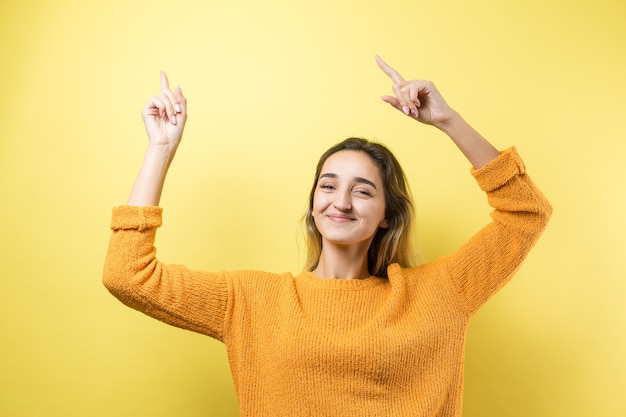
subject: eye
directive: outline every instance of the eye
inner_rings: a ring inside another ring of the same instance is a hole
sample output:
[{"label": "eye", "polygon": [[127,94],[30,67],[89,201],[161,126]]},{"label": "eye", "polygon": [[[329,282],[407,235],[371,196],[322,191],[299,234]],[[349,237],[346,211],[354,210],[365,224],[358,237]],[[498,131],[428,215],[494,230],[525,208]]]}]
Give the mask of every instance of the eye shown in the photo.
[{"label": "eye", "polygon": [[373,195],[367,190],[363,189],[359,189],[355,190],[355,193],[365,196],[369,196]]},{"label": "eye", "polygon": [[327,183],[323,183],[319,185],[319,189],[320,188],[324,190],[333,190],[336,188],[331,184]]}]

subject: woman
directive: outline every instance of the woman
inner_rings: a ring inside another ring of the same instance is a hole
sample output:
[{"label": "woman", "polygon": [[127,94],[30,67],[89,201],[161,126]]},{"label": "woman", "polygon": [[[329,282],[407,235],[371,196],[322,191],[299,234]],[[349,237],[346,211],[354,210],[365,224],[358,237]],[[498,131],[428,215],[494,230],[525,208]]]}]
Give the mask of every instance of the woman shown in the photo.
[{"label": "woman", "polygon": [[160,95],[151,99],[142,112],[150,141],[146,156],[126,206],[114,208],[111,240],[104,271],[104,284],[124,303],[162,321],[216,338],[226,344],[242,416],[461,416],[464,340],[470,316],[509,280],[544,229],[551,214],[551,206],[525,173],[524,165],[513,147],[500,153],[448,106],[431,82],[405,80],[377,56],[378,65],[392,79],[394,95],[381,98],[409,117],[436,127],[448,135],[473,166],[472,172],[493,207],[492,221],[453,254],[417,267],[410,267],[408,238],[413,208],[401,168],[387,148],[359,139],[348,139],[325,153],[319,163],[305,220],[310,237],[307,269],[296,276],[255,271],[203,272],[176,265],[164,265],[155,258],[154,238],[161,221],[159,202],[165,176],[180,141],[187,116],[186,101],[179,87],[172,93],[163,73]]}]

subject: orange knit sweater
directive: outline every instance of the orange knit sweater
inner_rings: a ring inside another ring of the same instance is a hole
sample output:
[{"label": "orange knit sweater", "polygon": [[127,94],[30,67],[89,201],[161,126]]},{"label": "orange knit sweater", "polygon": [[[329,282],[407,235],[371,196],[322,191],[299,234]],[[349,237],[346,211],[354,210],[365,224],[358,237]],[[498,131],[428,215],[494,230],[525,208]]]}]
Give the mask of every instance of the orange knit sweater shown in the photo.
[{"label": "orange knit sweater", "polygon": [[242,416],[266,417],[407,416],[461,416],[464,345],[467,325],[472,314],[509,280],[542,232],[551,214],[551,206],[525,173],[524,165],[513,147],[483,168],[472,172],[493,208],[492,221],[453,254],[416,268],[404,268],[395,264],[388,267],[388,279],[373,277],[361,280],[320,279],[308,271],[297,275],[250,271],[212,273],[193,270],[179,265],[166,265],[158,262],[153,244],[157,227],[161,226],[161,208],[120,206],[114,209],[112,224],[113,231],[104,270],[104,282],[107,288],[124,303],[164,322],[211,336],[225,342]]}]

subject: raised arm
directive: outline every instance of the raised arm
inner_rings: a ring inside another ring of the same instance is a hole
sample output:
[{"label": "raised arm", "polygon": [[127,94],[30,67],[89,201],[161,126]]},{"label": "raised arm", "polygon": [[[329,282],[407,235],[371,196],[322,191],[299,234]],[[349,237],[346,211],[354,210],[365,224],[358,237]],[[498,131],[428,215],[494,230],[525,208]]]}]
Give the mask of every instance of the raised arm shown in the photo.
[{"label": "raised arm", "polygon": [[417,80],[406,81],[397,71],[385,63],[380,57],[376,56],[376,60],[379,66],[391,79],[394,83],[392,87],[395,96],[384,95],[381,99],[407,115],[422,123],[432,125],[446,133],[471,163],[476,170],[481,168],[496,158],[499,154],[498,150],[464,120],[459,113],[453,110],[445,101],[432,82]]},{"label": "raised arm", "polygon": [[156,233],[162,222],[162,209],[158,205],[166,174],[181,139],[187,116],[186,100],[179,88],[171,92],[166,74],[161,73],[161,90],[159,95],[150,99],[144,108],[142,114],[149,140],[144,160],[126,206],[115,207],[112,212],[111,227],[112,231],[104,267],[102,280],[107,289],[123,303],[150,316],[175,326],[205,334],[222,340],[224,335],[224,324],[227,307],[228,287],[225,274],[197,271],[181,265],[167,265],[156,258],[157,251],[154,245]]},{"label": "raised arm", "polygon": [[142,111],[142,115],[149,140],[149,144],[140,170],[127,202],[128,205],[137,206],[158,206],[167,172],[181,140],[187,117],[187,103],[179,86],[173,93],[170,89],[168,79],[165,73],[161,71],[161,85],[160,94],[151,98]]},{"label": "raised arm", "polygon": [[377,57],[378,66],[394,81],[393,89],[395,96],[382,96],[383,100],[406,115],[426,124],[435,126],[447,134],[473,165],[472,172],[481,188],[486,192],[489,203],[494,209],[491,214],[493,220],[479,231],[455,252],[437,261],[456,288],[456,292],[469,313],[473,314],[512,277],[544,230],[552,212],[552,206],[527,175],[524,164],[513,147],[501,153],[477,132],[455,111],[448,106],[432,83],[418,80],[406,81],[392,68]]}]

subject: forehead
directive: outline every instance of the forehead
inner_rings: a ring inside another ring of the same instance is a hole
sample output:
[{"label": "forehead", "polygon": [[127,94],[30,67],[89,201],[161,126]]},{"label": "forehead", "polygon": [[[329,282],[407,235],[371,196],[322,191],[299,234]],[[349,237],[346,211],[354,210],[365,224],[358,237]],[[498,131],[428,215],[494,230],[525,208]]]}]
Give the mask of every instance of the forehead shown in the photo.
[{"label": "forehead", "polygon": [[368,154],[362,151],[342,150],[331,155],[324,163],[321,170],[320,175],[331,173],[341,177],[354,178],[358,177],[365,178],[377,184],[382,184],[382,178],[380,168]]}]

